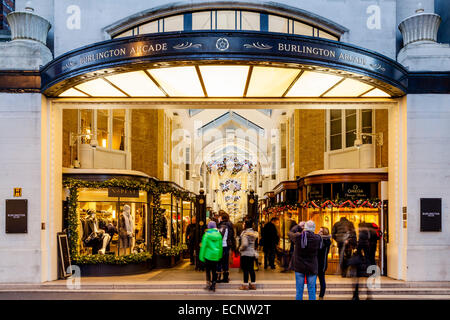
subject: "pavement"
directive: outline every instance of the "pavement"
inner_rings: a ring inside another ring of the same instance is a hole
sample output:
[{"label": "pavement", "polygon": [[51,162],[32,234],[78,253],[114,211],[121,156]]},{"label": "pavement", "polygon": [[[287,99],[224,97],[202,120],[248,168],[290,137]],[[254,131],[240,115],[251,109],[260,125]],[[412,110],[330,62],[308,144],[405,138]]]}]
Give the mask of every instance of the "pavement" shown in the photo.
[{"label": "pavement", "polygon": [[[242,272],[238,269],[230,269],[230,282],[226,284],[221,283],[217,284],[216,292],[212,293],[204,289],[205,285],[205,272],[195,271],[193,266],[186,261],[173,268],[167,269],[156,269],[143,274],[124,276],[100,277],[83,277],[71,280],[60,280],[42,283],[30,284],[17,283],[5,284],[0,284],[0,299],[5,300],[30,299],[69,300],[128,300],[201,300],[293,300],[295,296],[295,281],[293,272],[283,272],[278,268],[274,270],[266,270],[262,269],[256,272],[256,278],[257,290],[242,291],[238,289],[242,282]],[[386,277],[378,277],[374,283],[371,278],[360,278],[360,299],[370,298],[374,300],[450,300],[450,282],[407,282]],[[327,287],[325,300],[350,300],[353,294],[353,287],[355,279],[346,278],[336,275],[326,275]],[[303,298],[307,299],[306,289]]]}]

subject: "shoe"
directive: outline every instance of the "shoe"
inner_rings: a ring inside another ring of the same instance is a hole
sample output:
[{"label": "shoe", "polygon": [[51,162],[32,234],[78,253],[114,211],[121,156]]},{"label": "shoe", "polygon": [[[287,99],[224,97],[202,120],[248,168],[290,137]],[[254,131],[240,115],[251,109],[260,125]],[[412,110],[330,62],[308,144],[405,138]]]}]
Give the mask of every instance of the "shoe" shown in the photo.
[{"label": "shoe", "polygon": [[249,287],[245,285],[241,285],[239,288],[239,290],[249,290]]},{"label": "shoe", "polygon": [[215,283],[213,283],[210,287],[210,291],[211,291],[215,292]]},{"label": "shoe", "polygon": [[103,255],[105,254],[105,249],[99,249],[98,252],[98,254]]},{"label": "shoe", "polygon": [[324,297],[319,297],[318,300],[324,300]]},{"label": "shoe", "polygon": [[250,284],[249,285],[249,290],[256,290],[256,285]]},{"label": "shoe", "polygon": [[203,288],[206,290],[210,290],[211,286],[211,283],[209,282],[207,282],[206,286]]},{"label": "shoe", "polygon": [[224,272],[223,274],[223,278],[221,282],[224,283],[229,283],[229,272]]}]

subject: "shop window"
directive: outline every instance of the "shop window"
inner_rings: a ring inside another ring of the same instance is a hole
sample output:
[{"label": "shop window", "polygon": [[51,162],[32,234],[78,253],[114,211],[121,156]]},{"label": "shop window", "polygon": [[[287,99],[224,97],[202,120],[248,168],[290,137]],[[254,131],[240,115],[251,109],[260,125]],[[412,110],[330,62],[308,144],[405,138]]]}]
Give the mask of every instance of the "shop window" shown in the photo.
[{"label": "shop window", "polygon": [[292,115],[289,122],[289,159],[291,166],[294,166],[295,158],[295,131],[294,118],[294,114],[292,114]]},{"label": "shop window", "polygon": [[178,246],[182,244],[182,240],[184,237],[184,232],[183,234],[184,226],[183,217],[185,212],[187,212],[183,210],[183,201],[172,194],[168,193],[161,195],[161,208],[165,210],[164,215],[162,235],[161,244],[165,247],[169,247]]},{"label": "shop window", "polygon": [[108,132],[109,118],[109,110],[97,110],[97,137],[99,145],[100,146],[104,148],[108,148],[109,146]]},{"label": "shop window", "polygon": [[81,110],[80,111],[80,121],[79,132],[81,135],[81,143],[84,144],[90,144],[92,137],[93,139],[92,133],[93,135],[93,110],[85,109]]},{"label": "shop window", "polygon": [[79,251],[81,255],[94,254],[100,253],[105,254],[121,255],[146,251],[148,250],[147,221],[148,212],[147,195],[146,191],[139,191],[138,196],[134,198],[125,198],[109,197],[108,193],[108,189],[78,189],[78,202],[77,211],[78,215]]},{"label": "shop window", "polygon": [[112,149],[116,150],[120,150],[124,151],[125,140],[125,110],[112,110],[113,117],[112,136]]},{"label": "shop window", "polygon": [[356,138],[356,120],[357,122],[356,115],[356,110],[352,109],[354,110],[345,110],[345,126],[346,134],[345,138],[346,142],[346,147],[352,147],[354,146],[354,142]]},{"label": "shop window", "polygon": [[[373,116],[372,109],[357,110],[353,109],[349,109],[341,110],[336,109],[327,111],[327,117],[329,124],[328,132],[326,136],[327,141],[329,141],[329,146],[327,147],[327,151],[331,151],[354,147],[354,143],[357,137],[357,133],[372,133],[373,125],[372,126]],[[363,144],[371,144],[373,139],[369,136],[362,136],[362,140]]]},{"label": "shop window", "polygon": [[342,147],[342,115],[341,110],[330,110],[330,150],[334,150],[341,149]]}]

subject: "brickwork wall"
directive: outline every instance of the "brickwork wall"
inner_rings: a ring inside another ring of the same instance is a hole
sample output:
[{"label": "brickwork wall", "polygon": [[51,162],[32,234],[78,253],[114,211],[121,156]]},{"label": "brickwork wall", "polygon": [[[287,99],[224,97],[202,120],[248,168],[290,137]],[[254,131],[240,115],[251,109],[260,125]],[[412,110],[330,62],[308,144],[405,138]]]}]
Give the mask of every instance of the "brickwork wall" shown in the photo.
[{"label": "brickwork wall", "polygon": [[143,172],[149,175],[162,180],[164,175],[163,164],[164,123],[164,119],[163,116],[164,110],[131,110],[131,147],[132,169]]},{"label": "brickwork wall", "polygon": [[322,170],[324,167],[324,154],[325,132],[325,110],[296,110],[295,113],[295,144],[296,148],[295,155],[295,176],[299,176],[302,177],[311,172],[317,170]]}]

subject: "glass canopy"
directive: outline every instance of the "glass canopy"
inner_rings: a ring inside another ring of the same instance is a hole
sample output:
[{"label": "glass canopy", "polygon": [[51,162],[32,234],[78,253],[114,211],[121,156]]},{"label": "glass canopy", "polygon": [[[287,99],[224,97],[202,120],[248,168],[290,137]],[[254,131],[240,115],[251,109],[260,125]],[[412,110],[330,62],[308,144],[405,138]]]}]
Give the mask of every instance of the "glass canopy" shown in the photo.
[{"label": "glass canopy", "polygon": [[190,97],[241,98],[286,98],[321,97],[331,97],[336,98],[347,97],[382,98],[391,96],[386,92],[369,81],[362,81],[358,75],[350,76],[333,71],[326,72],[306,70],[300,68],[242,65],[216,65],[210,64],[197,66],[180,66],[133,71],[101,77],[76,85],[62,92],[58,97],[164,97],[171,98]]}]

